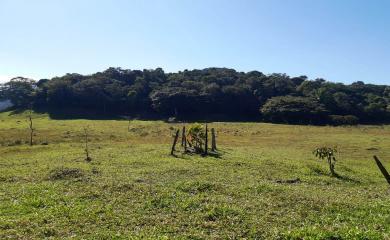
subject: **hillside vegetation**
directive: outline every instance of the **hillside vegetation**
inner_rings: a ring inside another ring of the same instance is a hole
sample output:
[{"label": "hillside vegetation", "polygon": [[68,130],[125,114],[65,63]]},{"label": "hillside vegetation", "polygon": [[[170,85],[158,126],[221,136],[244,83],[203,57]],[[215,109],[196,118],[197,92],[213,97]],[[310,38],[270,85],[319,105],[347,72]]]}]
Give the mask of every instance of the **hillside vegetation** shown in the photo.
[{"label": "hillside vegetation", "polygon": [[166,73],[160,68],[153,70],[126,70],[118,68],[110,68],[106,70],[91,75],[69,74],[51,79],[43,79],[36,81],[20,77],[0,86],[0,99],[11,99],[16,108],[29,108],[33,107],[37,110],[51,113],[54,117],[56,114],[86,112],[103,116],[112,115],[121,115],[138,116],[149,119],[163,119],[169,117],[174,117],[178,119],[217,120],[245,120],[256,121],[261,120],[271,122],[305,124],[329,124],[338,125],[362,123],[390,123],[390,86],[367,84],[359,81],[349,85],[330,82],[323,79],[309,80],[306,76],[290,77],[285,74],[272,74],[266,75],[257,71],[245,72],[238,72],[233,69],[221,68],[208,68],[201,70],[187,70],[175,73]]},{"label": "hillside vegetation", "polygon": [[[33,147],[28,146],[29,135],[27,113],[16,113],[6,112],[0,114],[0,239],[35,239],[50,238],[101,239],[157,238],[204,239],[278,239],[390,239],[390,196],[389,187],[372,159],[374,154],[380,157],[386,167],[390,169],[390,126],[361,126],[349,127],[279,125],[263,123],[237,123],[215,122],[208,125],[217,129],[217,138],[220,155],[215,157],[183,154],[174,157],[169,154],[174,130],[183,127],[181,123],[170,124],[159,121],[142,121],[110,120],[56,120],[49,118],[47,114],[33,114],[35,133]],[[315,159],[312,150],[322,145],[338,147],[336,170],[340,177],[331,177],[326,163]],[[91,163],[84,160],[84,126],[89,128]]]}]

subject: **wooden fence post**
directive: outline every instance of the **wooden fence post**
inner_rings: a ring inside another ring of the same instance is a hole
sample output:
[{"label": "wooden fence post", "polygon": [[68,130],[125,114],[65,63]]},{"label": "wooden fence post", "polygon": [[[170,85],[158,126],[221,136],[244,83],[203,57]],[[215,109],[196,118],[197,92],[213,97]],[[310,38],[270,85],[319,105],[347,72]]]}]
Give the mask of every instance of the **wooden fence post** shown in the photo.
[{"label": "wooden fence post", "polygon": [[88,162],[90,162],[92,160],[90,156],[89,155],[89,150],[88,141],[89,143],[88,134],[88,128],[86,127],[84,127],[84,131],[85,143],[85,150],[86,156],[85,160]]},{"label": "wooden fence post", "polygon": [[212,139],[212,151],[216,151],[217,149],[216,142],[215,129],[213,128],[211,129]]},{"label": "wooden fence post", "polygon": [[176,132],[176,133],[172,147],[171,151],[171,155],[174,155],[175,148],[179,135],[180,130],[178,129]]},{"label": "wooden fence post", "polygon": [[389,184],[390,184],[390,176],[389,174],[378,158],[378,157],[374,155],[373,157],[378,167],[382,173]]},{"label": "wooden fence post", "polygon": [[29,118],[29,122],[30,136],[30,146],[33,146],[33,136],[34,132],[33,123],[31,112],[30,113],[30,114],[28,118]]},{"label": "wooden fence post", "polygon": [[186,153],[187,150],[187,145],[186,130],[184,125],[183,129],[182,140],[182,144],[184,144],[184,149]]},{"label": "wooden fence post", "polygon": [[185,126],[183,126],[182,131],[182,137],[181,146],[185,147],[184,146],[186,141],[185,138]]},{"label": "wooden fence post", "polygon": [[206,156],[208,153],[208,126],[206,123],[205,136],[205,149],[204,152]]},{"label": "wooden fence post", "polygon": [[131,120],[129,116],[128,123],[128,132],[130,132],[130,128]]}]

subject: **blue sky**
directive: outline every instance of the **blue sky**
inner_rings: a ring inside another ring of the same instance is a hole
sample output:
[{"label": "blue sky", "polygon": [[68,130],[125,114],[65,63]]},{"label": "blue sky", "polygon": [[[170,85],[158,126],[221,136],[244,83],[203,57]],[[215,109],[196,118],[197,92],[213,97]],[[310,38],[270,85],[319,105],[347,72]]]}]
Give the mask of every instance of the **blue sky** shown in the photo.
[{"label": "blue sky", "polygon": [[0,81],[19,75],[36,78],[49,78],[71,72],[87,74],[103,70],[111,66],[133,69],[162,67],[167,72],[189,69],[211,67],[228,67],[243,71],[257,70],[267,73],[280,72],[295,76],[304,74],[312,78],[321,77],[331,81],[350,83],[356,81],[363,81],[367,83],[390,84],[390,1],[385,0],[226,0],[55,0],[0,0]]}]

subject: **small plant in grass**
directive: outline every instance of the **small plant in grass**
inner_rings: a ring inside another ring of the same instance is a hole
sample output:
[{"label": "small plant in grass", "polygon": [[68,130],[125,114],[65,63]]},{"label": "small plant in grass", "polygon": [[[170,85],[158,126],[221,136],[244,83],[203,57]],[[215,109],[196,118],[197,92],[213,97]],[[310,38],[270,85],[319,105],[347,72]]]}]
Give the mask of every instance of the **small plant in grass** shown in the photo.
[{"label": "small plant in grass", "polygon": [[321,147],[314,150],[313,153],[319,160],[327,160],[331,174],[333,175],[331,176],[337,176],[336,172],[335,171],[336,156],[335,156],[337,152],[337,148],[335,147],[332,148],[328,147]]},{"label": "small plant in grass", "polygon": [[88,131],[88,127],[84,127],[84,133],[85,147],[84,151],[85,151],[86,156],[85,160],[88,162],[89,162],[93,159],[90,156],[89,151],[89,147],[88,142],[89,144]]},{"label": "small plant in grass", "polygon": [[190,128],[188,130],[187,139],[190,146],[194,148],[196,152],[201,153],[204,151],[203,147],[205,143],[205,138],[206,134],[205,130],[201,124],[197,124],[197,123],[190,126]]},{"label": "small plant in grass", "polygon": [[29,113],[28,117],[29,123],[30,136],[29,145],[32,146],[33,146],[33,137],[35,129],[33,127],[33,121],[32,114],[32,110],[30,110]]}]

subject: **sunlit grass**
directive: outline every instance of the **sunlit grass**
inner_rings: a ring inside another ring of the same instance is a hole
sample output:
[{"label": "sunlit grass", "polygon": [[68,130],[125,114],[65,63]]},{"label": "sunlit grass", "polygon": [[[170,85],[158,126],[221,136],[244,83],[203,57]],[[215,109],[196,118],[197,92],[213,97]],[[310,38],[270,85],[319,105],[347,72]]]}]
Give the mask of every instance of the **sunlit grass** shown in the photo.
[{"label": "sunlit grass", "polygon": [[[0,113],[0,238],[105,238],[160,238],[224,239],[228,238],[335,239],[389,239],[390,225],[390,195],[389,188],[372,159],[372,155],[377,154],[390,170],[390,126],[327,127],[277,125],[260,123],[210,123],[217,131],[220,157],[205,157],[178,154],[178,158],[169,155],[173,132],[183,124],[169,124],[159,121],[132,121],[128,132],[128,122],[117,120],[50,120],[47,115],[34,115],[34,125],[36,129],[35,144],[32,148],[26,143],[29,133],[25,114]],[[330,177],[326,163],[315,160],[311,151],[321,145],[338,146],[339,152],[336,171],[342,178]],[[87,125],[89,129],[92,163],[84,162],[83,129]],[[297,178],[301,181],[291,184],[277,181]]]}]

